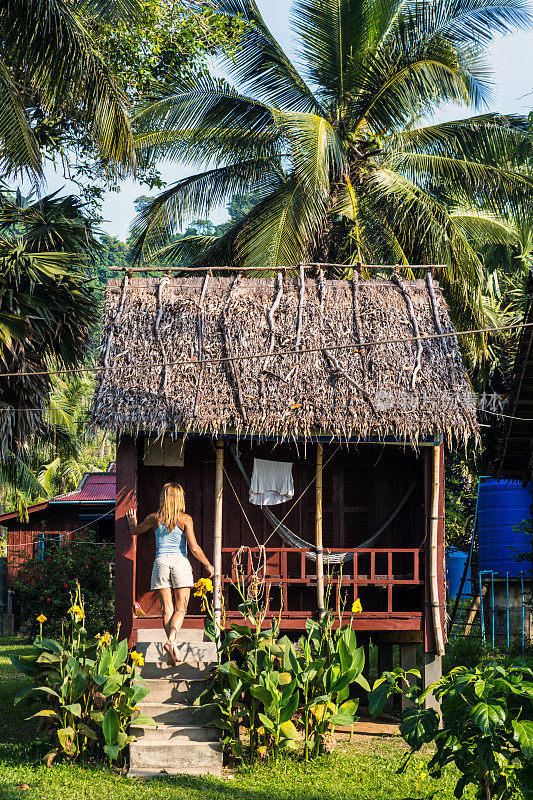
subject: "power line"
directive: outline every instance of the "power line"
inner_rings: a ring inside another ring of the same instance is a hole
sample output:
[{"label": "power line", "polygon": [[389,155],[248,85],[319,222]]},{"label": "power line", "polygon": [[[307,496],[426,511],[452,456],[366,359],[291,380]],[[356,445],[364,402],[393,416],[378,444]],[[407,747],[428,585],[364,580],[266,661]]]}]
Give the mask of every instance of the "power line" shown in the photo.
[{"label": "power line", "polygon": [[74,374],[99,371],[106,372],[131,368],[144,369],[191,365],[200,366],[207,364],[225,363],[238,361],[259,360],[270,359],[283,356],[299,356],[323,351],[356,350],[375,346],[429,341],[483,333],[507,331],[513,329],[533,327],[533,322],[528,323],[514,323],[506,326],[481,328],[438,334],[430,334],[411,337],[375,340],[358,343],[342,344],[324,344],[318,347],[302,349],[267,352],[202,359],[188,359],[172,362],[140,363],[132,365],[124,364],[109,366],[105,367],[101,365],[30,372],[0,373],[0,378],[29,377],[62,374]]}]

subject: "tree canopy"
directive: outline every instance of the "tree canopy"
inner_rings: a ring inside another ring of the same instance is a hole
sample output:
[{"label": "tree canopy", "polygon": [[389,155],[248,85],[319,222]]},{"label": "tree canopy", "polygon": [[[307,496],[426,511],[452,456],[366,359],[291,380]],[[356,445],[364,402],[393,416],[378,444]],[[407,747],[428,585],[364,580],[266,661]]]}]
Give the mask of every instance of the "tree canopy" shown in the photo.
[{"label": "tree canopy", "polygon": [[[429,0],[413,3],[400,0],[294,0],[290,25],[298,42],[298,61],[295,67],[272,35],[253,0],[218,0],[217,12],[246,21],[238,51],[224,67],[236,84],[206,74],[182,81],[169,74],[158,94],[135,119],[136,149],[141,162],[148,165],[162,158],[198,165],[195,174],[171,185],[141,210],[134,224],[135,256],[140,259],[158,253],[176,263],[240,264],[250,268],[292,266],[303,260],[343,264],[446,264],[439,276],[456,321],[466,328],[481,328],[488,318],[483,299],[483,267],[477,251],[480,240],[509,242],[511,235],[505,219],[531,203],[533,184],[518,155],[529,128],[524,118],[487,113],[440,124],[425,124],[443,103],[456,102],[472,109],[490,102],[491,76],[485,50],[493,37],[530,22],[524,0]],[[254,194],[255,203],[220,236],[197,235],[172,242],[173,234],[192,218],[208,217],[211,209],[236,194]]]}]

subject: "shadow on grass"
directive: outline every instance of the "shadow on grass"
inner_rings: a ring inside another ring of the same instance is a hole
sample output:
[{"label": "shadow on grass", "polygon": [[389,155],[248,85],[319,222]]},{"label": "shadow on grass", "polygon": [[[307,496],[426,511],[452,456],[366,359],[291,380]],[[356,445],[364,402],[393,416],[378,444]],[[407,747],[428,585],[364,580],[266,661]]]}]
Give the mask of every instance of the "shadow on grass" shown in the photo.
[{"label": "shadow on grass", "polygon": [[[323,789],[313,789],[308,786],[296,787],[292,782],[282,791],[277,783],[270,789],[260,789],[240,786],[233,781],[210,777],[183,775],[172,776],[163,774],[159,777],[155,777],[143,782],[156,786],[162,784],[185,790],[191,790],[197,793],[198,797],[212,797],[215,792],[218,800],[326,800],[330,797],[338,797],[337,791],[341,787],[335,781],[335,773],[332,771],[332,790],[336,793],[332,795],[325,795]],[[391,800],[390,789],[384,788],[383,794],[372,794],[372,800]],[[405,797],[400,800],[425,800],[420,797]],[[358,796],[354,789],[354,800]],[[284,769],[282,764],[279,769]]]}]

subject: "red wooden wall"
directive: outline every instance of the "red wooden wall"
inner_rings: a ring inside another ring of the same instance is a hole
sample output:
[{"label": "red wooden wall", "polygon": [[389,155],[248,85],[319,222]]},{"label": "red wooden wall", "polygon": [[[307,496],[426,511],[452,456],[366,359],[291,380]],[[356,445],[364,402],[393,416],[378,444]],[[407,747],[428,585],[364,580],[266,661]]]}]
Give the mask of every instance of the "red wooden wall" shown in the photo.
[{"label": "red wooden wall", "polygon": [[[382,548],[421,547],[424,540],[424,455],[396,445],[362,445],[338,448],[328,444],[324,448],[324,547],[355,547],[377,530],[396,508],[414,480],[418,486],[406,505],[374,546]],[[215,469],[215,451],[211,440],[194,438],[186,440],[184,467],[145,467],[142,458],[142,439],[136,448],[133,438],[125,437],[120,444],[117,459],[116,589],[117,595],[117,617],[129,631],[132,605],[136,601],[150,618],[159,616],[159,607],[155,592],[150,591],[150,578],[155,550],[154,534],[143,534],[134,541],[128,532],[124,516],[128,507],[137,505],[139,521],[157,509],[160,490],[165,482],[176,481],[182,484],[186,495],[187,511],[193,518],[197,539],[210,558],[212,550]],[[247,472],[251,475],[254,456],[293,462],[295,496],[289,503],[276,506],[273,510],[278,517],[283,517],[307,486],[307,491],[287,517],[286,525],[311,543],[314,539],[315,491],[314,484],[316,446],[264,444],[241,442],[238,447]],[[284,544],[278,536],[271,537],[271,529],[259,507],[249,504],[247,486],[227,446],[225,457],[223,532],[223,548],[268,542],[271,547],[280,547]],[[193,597],[189,609],[192,616],[201,612],[197,602]],[[200,565],[192,558],[195,580],[202,574]],[[228,560],[223,566],[224,573],[229,574],[230,564]],[[272,573],[280,572],[276,564],[271,563]],[[423,601],[421,597],[416,610],[422,611]]]}]

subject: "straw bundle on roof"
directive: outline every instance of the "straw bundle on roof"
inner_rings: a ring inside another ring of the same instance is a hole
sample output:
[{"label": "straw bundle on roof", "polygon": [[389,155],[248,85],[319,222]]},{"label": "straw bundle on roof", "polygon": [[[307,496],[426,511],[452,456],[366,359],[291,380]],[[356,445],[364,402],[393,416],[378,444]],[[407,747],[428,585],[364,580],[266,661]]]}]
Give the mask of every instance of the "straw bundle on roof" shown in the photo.
[{"label": "straw bundle on roof", "polygon": [[[94,419],[100,426],[121,431],[222,434],[231,432],[291,439],[325,434],[341,438],[391,435],[416,442],[421,438],[439,434],[464,440],[477,433],[476,411],[456,337],[419,342],[378,343],[383,340],[454,332],[440,289],[422,280],[406,281],[395,275],[392,280],[325,281],[320,278],[301,281],[279,276],[275,279],[201,277],[111,280],[108,284],[100,350],[100,370],[94,405]],[[244,356],[269,353],[268,358],[236,359],[217,363],[209,359]],[[327,349],[333,345],[357,345],[349,349]],[[295,354],[295,350],[315,349],[312,353]],[[362,348],[364,342],[378,342]]]}]

